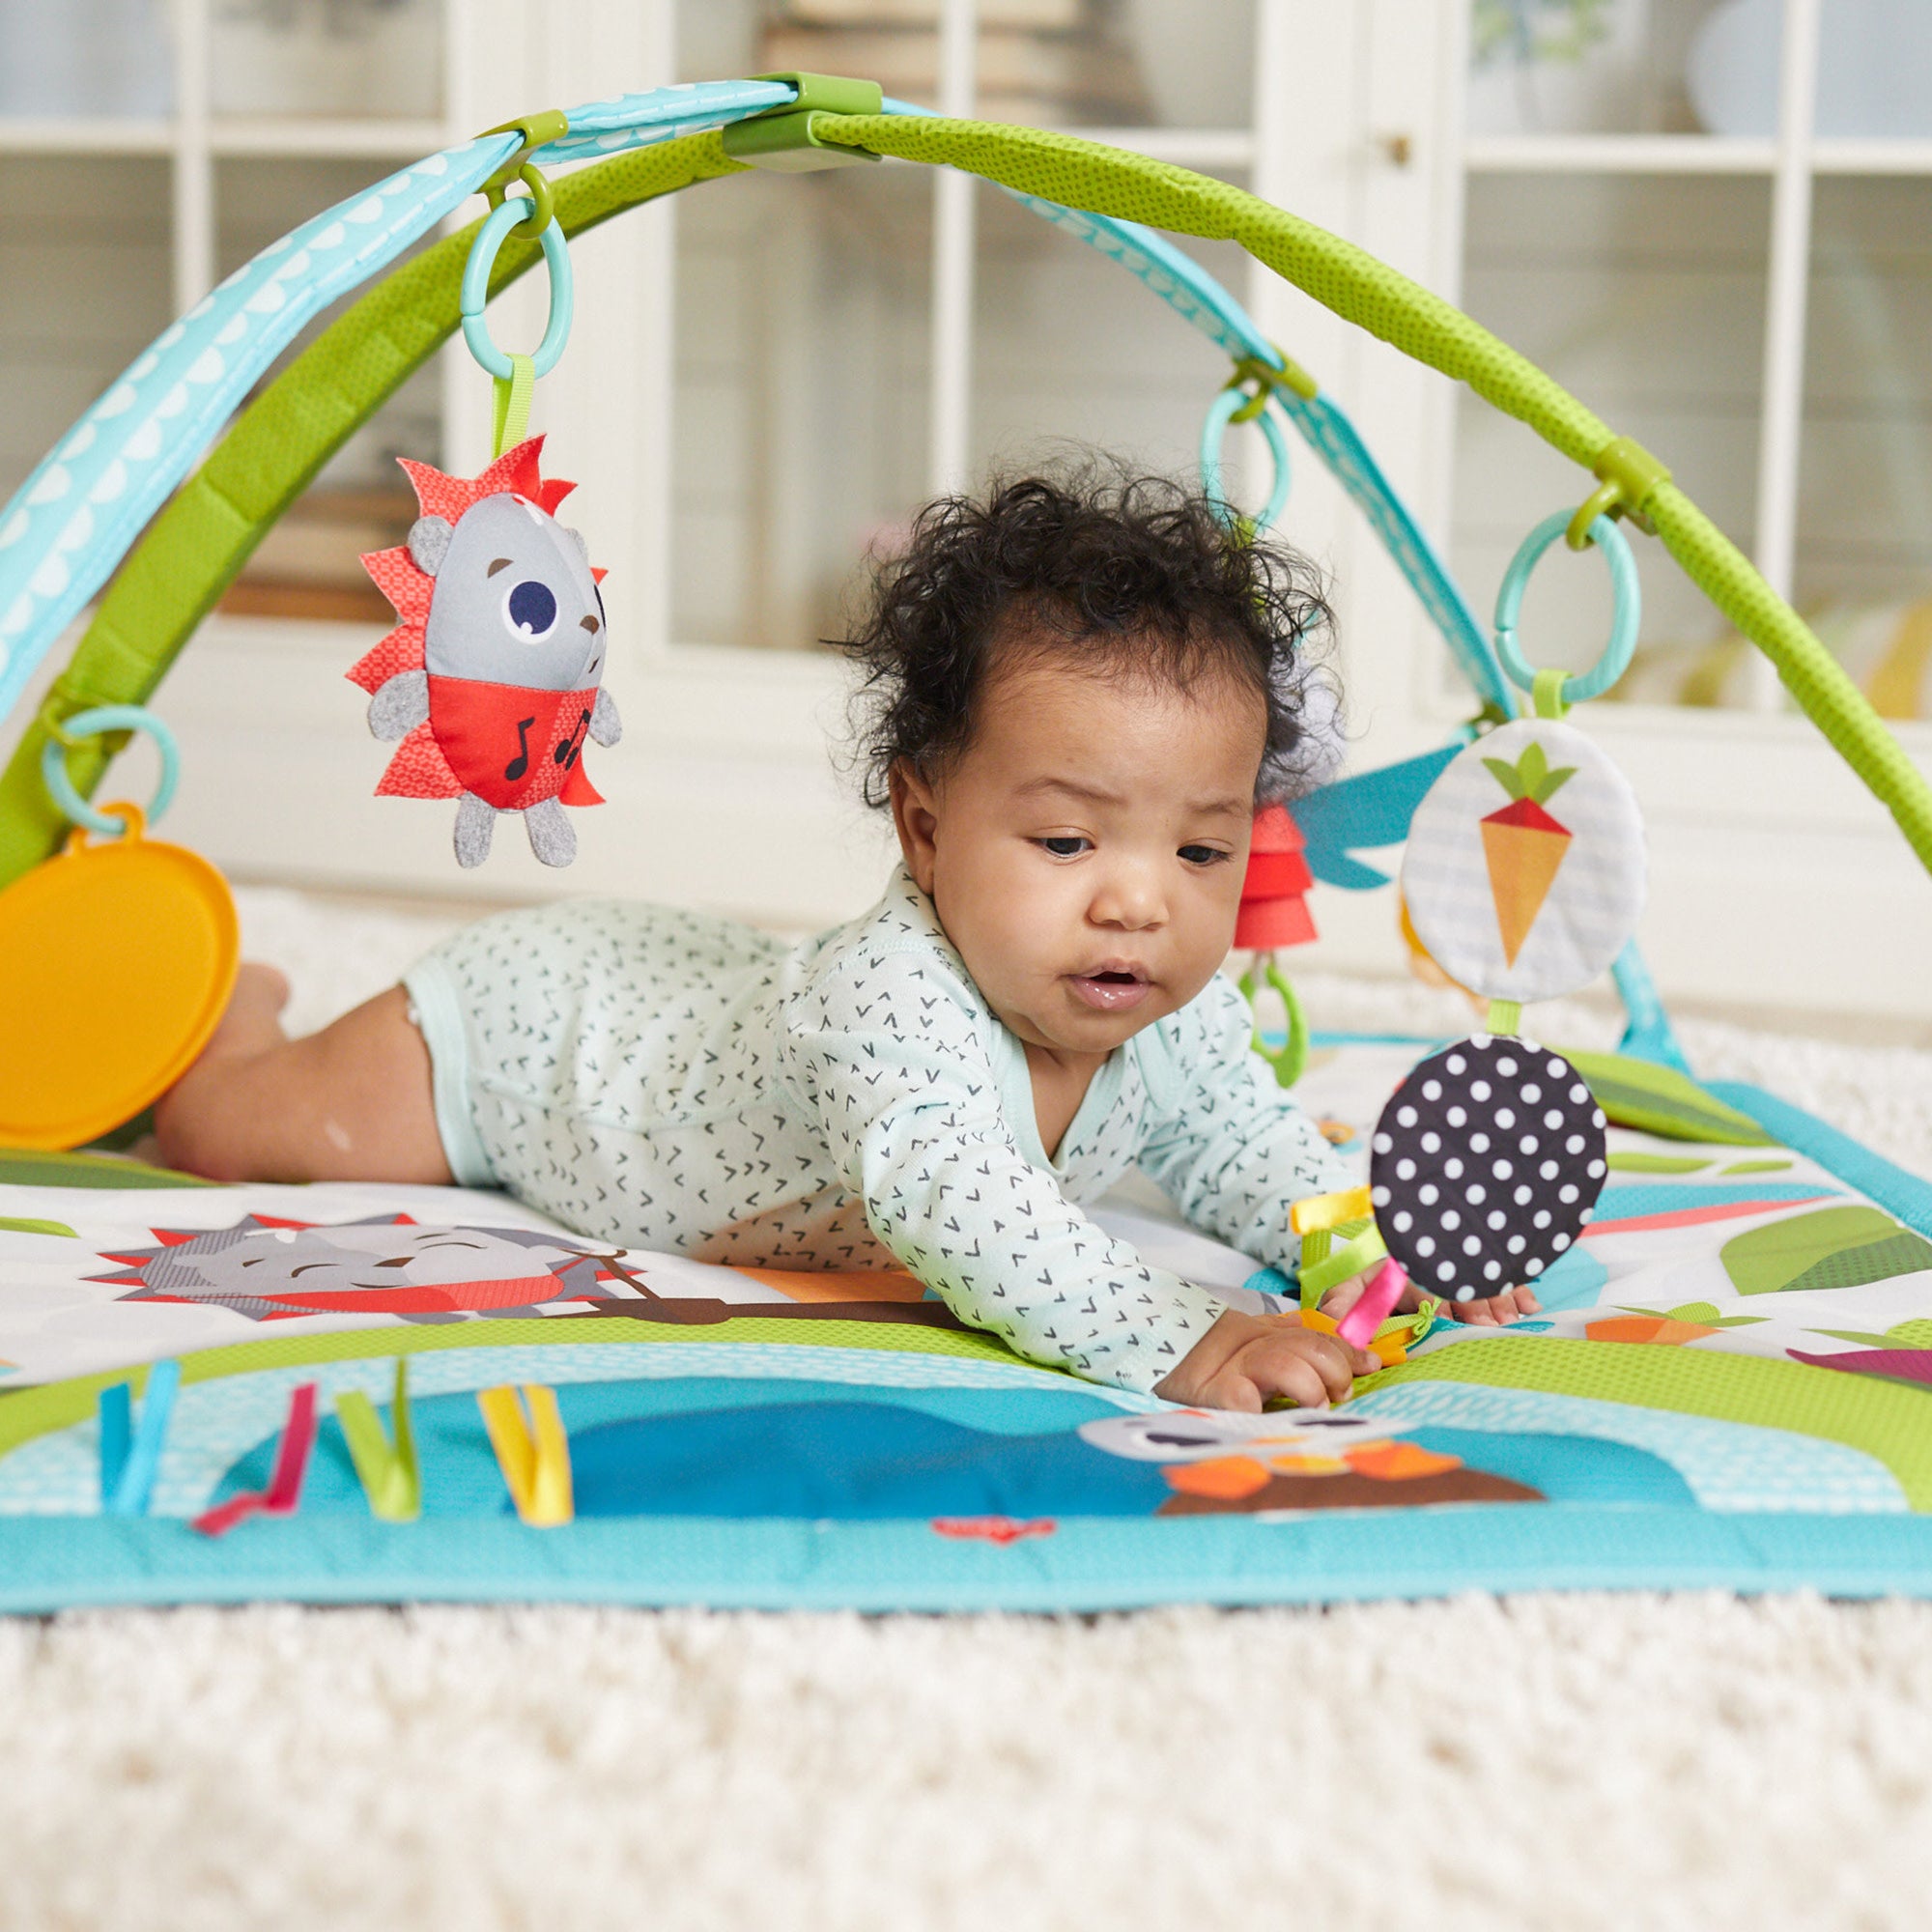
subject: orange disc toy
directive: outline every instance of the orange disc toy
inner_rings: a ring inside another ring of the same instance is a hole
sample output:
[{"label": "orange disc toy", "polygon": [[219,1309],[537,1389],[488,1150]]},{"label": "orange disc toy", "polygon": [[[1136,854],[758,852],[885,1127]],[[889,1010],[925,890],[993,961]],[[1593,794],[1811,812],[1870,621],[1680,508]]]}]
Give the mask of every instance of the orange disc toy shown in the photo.
[{"label": "orange disc toy", "polygon": [[239,923],[226,883],[213,866],[186,848],[144,837],[145,814],[132,804],[117,803],[99,812],[85,807],[90,822],[122,821],[120,838],[93,839],[77,826],[65,850],[0,892],[0,1145],[51,1151],[84,1145],[140,1113],[173,1084],[199,1054],[225,1009],[239,966]]}]

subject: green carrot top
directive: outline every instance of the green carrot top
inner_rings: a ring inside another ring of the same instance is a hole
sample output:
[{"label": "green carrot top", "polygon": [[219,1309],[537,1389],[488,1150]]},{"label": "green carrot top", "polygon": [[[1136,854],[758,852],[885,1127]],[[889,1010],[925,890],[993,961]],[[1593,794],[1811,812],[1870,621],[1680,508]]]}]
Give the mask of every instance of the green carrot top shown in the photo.
[{"label": "green carrot top", "polygon": [[1573,766],[1550,768],[1541,743],[1531,741],[1514,766],[1498,758],[1485,757],[1483,763],[1513,800],[1527,800],[1541,806],[1575,775],[1577,768]]}]

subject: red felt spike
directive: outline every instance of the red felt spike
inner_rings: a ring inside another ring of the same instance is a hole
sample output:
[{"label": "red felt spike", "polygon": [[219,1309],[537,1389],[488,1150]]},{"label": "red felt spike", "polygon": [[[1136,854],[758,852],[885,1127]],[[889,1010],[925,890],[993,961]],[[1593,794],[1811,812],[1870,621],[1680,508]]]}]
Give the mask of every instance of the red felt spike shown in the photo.
[{"label": "red felt spike", "polygon": [[421,515],[440,516],[453,523],[472,501],[467,481],[449,476],[431,466],[407,458],[399,458],[398,462],[409,477],[415,492]]},{"label": "red felt spike", "polygon": [[420,623],[400,625],[389,632],[344,675],[372,696],[390,678],[402,672],[422,668],[426,662],[425,630]]},{"label": "red felt spike", "polygon": [[502,478],[492,483],[495,490],[508,488],[536,501],[542,487],[538,462],[545,438],[540,434],[526,439],[496,460],[477,479],[478,497],[492,493],[481,487],[486,479]]},{"label": "red felt spike", "polygon": [[464,791],[436,739],[427,720],[403,738],[377,786],[377,795],[432,798],[459,797]]}]

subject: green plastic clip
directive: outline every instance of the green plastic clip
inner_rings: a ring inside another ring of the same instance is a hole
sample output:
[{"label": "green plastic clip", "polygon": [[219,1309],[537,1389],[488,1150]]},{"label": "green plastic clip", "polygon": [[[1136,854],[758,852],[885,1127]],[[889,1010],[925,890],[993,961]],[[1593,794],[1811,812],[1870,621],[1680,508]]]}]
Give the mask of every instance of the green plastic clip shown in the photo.
[{"label": "green plastic clip", "polygon": [[513,131],[522,135],[522,146],[483,184],[482,191],[492,211],[503,204],[509,185],[520,178],[528,189],[532,206],[530,213],[517,226],[530,237],[543,233],[553,218],[553,198],[549,181],[527,157],[539,148],[566,137],[570,130],[567,117],[562,110],[551,109],[514,119],[484,130],[483,136]]},{"label": "green plastic clip", "polygon": [[1601,486],[1577,508],[1566,530],[1566,542],[1573,551],[1582,551],[1591,540],[1589,531],[1598,515],[1625,516],[1646,534],[1655,534],[1654,527],[1644,513],[1644,506],[1658,487],[1671,480],[1670,469],[1632,438],[1617,438],[1601,449],[1590,466]]},{"label": "green plastic clip", "polygon": [[1276,388],[1287,388],[1305,401],[1313,401],[1319,392],[1319,385],[1313,377],[1276,345],[1271,345],[1280,358],[1278,367],[1258,356],[1246,355],[1236,359],[1234,373],[1224,386],[1233,389],[1252,381],[1256,385],[1253,394],[1230,419],[1235,423],[1249,422],[1261,416],[1270,393]]},{"label": "green plastic clip", "polygon": [[752,79],[789,84],[797,91],[793,102],[729,125],[722,132],[725,155],[744,164],[777,172],[811,172],[856,163],[875,162],[881,157],[867,150],[820,141],[813,125],[819,115],[880,115],[884,98],[879,83],[813,73],[787,71],[753,75]]},{"label": "green plastic clip", "polygon": [[1238,990],[1254,1010],[1259,989],[1257,977],[1281,999],[1285,1009],[1287,1036],[1281,1049],[1270,1049],[1262,1036],[1258,1013],[1251,1049],[1271,1066],[1280,1087],[1293,1088],[1305,1069],[1311,1037],[1304,1011],[1288,980],[1277,966],[1272,951],[1264,955],[1257,955],[1238,983]]}]

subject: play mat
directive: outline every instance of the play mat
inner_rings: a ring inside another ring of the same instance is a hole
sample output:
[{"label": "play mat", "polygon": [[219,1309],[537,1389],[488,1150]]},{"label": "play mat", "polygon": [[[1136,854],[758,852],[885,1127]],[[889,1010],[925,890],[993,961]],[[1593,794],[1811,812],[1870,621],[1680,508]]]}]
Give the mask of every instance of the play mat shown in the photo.
[{"label": "play mat", "polygon": [[[1545,1316],[1503,1329],[1423,1322],[1378,1345],[1394,1362],[1334,1410],[1244,1415],[1179,1409],[1026,1364],[896,1275],[791,1275],[597,1247],[490,1193],[375,1186],[212,1186],[99,1155],[8,1155],[1,1162],[0,1608],[277,1596],[316,1602],[528,1598],[782,1606],[1089,1609],[1178,1601],[1261,1603],[1534,1586],[1812,1586],[1846,1595],[1932,1588],[1932,1188],[1748,1087],[1703,1091],[1633,1061],[1577,1056],[1610,1109],[1667,1132],[1611,1127],[1611,1177],[1584,1237],[1544,1282]],[[1358,1162],[1369,1122],[1425,1042],[1318,1044],[1304,1091]],[[1101,1213],[1147,1255],[1258,1309],[1280,1279],[1140,1206]],[[274,1514],[277,1473],[313,1432],[293,1510]]]},{"label": "play mat", "polygon": [[[1695,1084],[1635,945],[1645,875],[1638,802],[1570,709],[1609,690],[1634,658],[1639,584],[1625,526],[1659,540],[1932,864],[1932,791],[1841,664],[1648,453],[1449,304],[1343,242],[1227,184],[1071,136],[938,118],[845,78],[786,73],[665,89],[526,117],[404,168],[266,247],[146,350],[0,509],[0,714],[13,709],[68,626],[94,608],[0,778],[0,1609],[277,1596],[316,1602],[544,1598],[783,1606],[1101,1608],[1186,1599],[1236,1604],[1553,1584],[1932,1591],[1932,1188],[1766,1093]],[[1454,658],[1476,708],[1436,751],[1337,778],[1258,815],[1235,945],[1254,955],[1244,989],[1281,1023],[1264,1055],[1355,1165],[1353,1188],[1290,1205],[1301,1244],[1295,1284],[1140,1207],[1100,1212],[1153,1264],[1319,1327],[1331,1288],[1362,1284],[1338,1324],[1385,1364],[1334,1409],[1209,1414],[1092,1385],[1017,1358],[902,1275],[729,1268],[598,1247],[490,1194],[370,1185],[213,1186],[89,1149],[163,1093],[208,1038],[236,973],[236,916],[214,869],[144,832],[165,810],[178,759],[151,698],[197,626],[280,515],[391,392],[459,330],[495,382],[494,463],[476,478],[408,464],[422,513],[405,545],[364,558],[399,621],[343,670],[364,694],[387,796],[451,802],[456,862],[485,864],[497,818],[519,816],[539,860],[568,866],[595,763],[620,744],[602,584],[526,418],[572,323],[569,239],[653,198],[746,171],[875,165],[884,157],[968,169],[1115,263],[1231,359],[1202,430],[1201,491],[1238,542],[1281,516],[1292,430],[1367,519]],[[1228,240],[1337,313],[1472,388],[1591,472],[1591,486],[1527,533],[1485,625],[1336,402],[1157,228]],[[1390,884],[1360,853],[1404,844],[1400,922],[1420,967],[1480,997],[1466,1041],[1313,1037],[1276,953],[1314,935],[1308,894]],[[1586,671],[1537,666],[1516,631],[1527,577],[1557,539],[1600,554],[1613,581],[1611,639]],[[1522,1004],[1558,998],[1609,973],[1629,1014],[1618,1055],[1557,1054],[1521,1034]],[[552,301],[535,354],[504,354],[490,336],[489,298],[542,262]],[[1266,439],[1273,487],[1252,516],[1225,498],[1219,450],[1237,422]],[[88,802],[133,729],[159,744],[163,780],[148,807]],[[1534,1281],[1544,1313],[1507,1327],[1457,1324],[1440,1309]],[[261,381],[312,317],[372,281],[273,381]],[[480,190],[490,213],[393,265]]]}]

